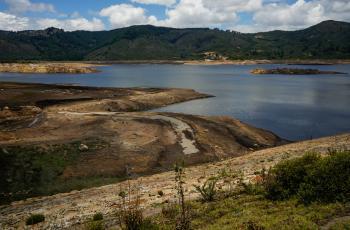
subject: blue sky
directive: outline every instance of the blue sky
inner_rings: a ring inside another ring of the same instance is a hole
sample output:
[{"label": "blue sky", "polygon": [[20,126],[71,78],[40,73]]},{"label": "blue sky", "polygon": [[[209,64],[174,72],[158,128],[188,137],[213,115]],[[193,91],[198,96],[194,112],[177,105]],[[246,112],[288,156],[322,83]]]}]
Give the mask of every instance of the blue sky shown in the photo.
[{"label": "blue sky", "polygon": [[9,30],[43,29],[52,26],[62,28],[66,30],[107,30],[134,25],[147,24],[162,26],[182,28],[187,27],[205,27],[235,30],[243,32],[252,32],[278,29],[287,30],[293,30],[307,27],[328,19],[350,21],[350,0],[0,0],[0,30]]}]

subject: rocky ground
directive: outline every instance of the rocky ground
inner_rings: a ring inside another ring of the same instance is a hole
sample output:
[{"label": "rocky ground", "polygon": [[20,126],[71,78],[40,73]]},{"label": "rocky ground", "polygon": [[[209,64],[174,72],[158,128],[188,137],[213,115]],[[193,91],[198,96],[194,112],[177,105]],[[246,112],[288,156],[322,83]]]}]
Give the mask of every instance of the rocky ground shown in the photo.
[{"label": "rocky ground", "polygon": [[[158,212],[162,203],[173,200],[175,194],[172,168],[175,162],[184,160],[186,167],[186,197],[193,200],[198,196],[192,185],[202,183],[207,178],[216,174],[222,169],[242,172],[245,180],[253,180],[255,172],[275,164],[281,160],[299,156],[309,151],[325,152],[331,149],[350,148],[349,135],[343,135],[335,137],[297,143],[271,148],[286,143],[271,132],[256,128],[229,117],[211,117],[169,113],[154,113],[141,111],[188,100],[204,98],[209,96],[192,90],[180,89],[146,89],[138,88],[124,89],[32,84],[0,83],[0,152],[1,162],[0,197],[3,204],[0,208],[0,229],[25,229],[25,219],[32,213],[44,213],[46,222],[37,225],[37,229],[83,228],[86,221],[96,212],[103,212],[108,226],[114,226],[116,222],[115,214],[119,200],[117,194],[127,186],[126,177],[131,178],[132,188],[139,188],[142,205],[147,216]],[[106,186],[94,187],[102,184],[111,184]],[[165,196],[158,195],[161,190]]]},{"label": "rocky ground", "polygon": [[[6,205],[0,207],[0,222],[2,228],[7,229],[25,228],[24,221],[27,216],[31,213],[43,213],[47,217],[45,222],[37,225],[37,229],[59,229],[63,228],[72,229],[80,229],[84,228],[84,223],[92,217],[94,213],[100,212],[104,214],[106,224],[110,226],[116,226],[116,215],[117,205],[120,201],[117,195],[119,191],[127,186],[127,181],[110,185],[46,197],[34,198]],[[342,135],[297,143],[290,144],[282,146],[253,152],[249,154],[215,163],[210,163],[186,168],[185,188],[187,199],[196,199],[198,195],[193,186],[194,185],[203,183],[207,178],[217,175],[222,170],[228,170],[242,173],[245,180],[255,181],[255,172],[259,171],[264,168],[268,168],[274,165],[281,160],[302,156],[306,152],[311,152],[326,153],[331,150],[344,149],[350,149],[350,134]],[[133,187],[138,187],[140,191],[141,200],[145,215],[151,215],[160,211],[160,204],[174,200],[175,193],[174,186],[174,172],[167,172],[162,173],[138,178],[130,181]],[[159,196],[158,191],[162,191],[165,195]]]},{"label": "rocky ground", "polygon": [[343,73],[334,71],[322,71],[315,69],[304,69],[286,68],[279,68],[275,69],[255,69],[250,72],[253,74],[261,75],[266,74],[273,74],[292,75],[312,75],[331,74],[345,74],[347,73]]},{"label": "rocky ground", "polygon": [[49,63],[0,63],[0,72],[17,73],[65,73],[78,74],[91,73],[98,72],[98,70],[94,68],[94,66],[89,64],[79,63],[54,63],[53,62]]},{"label": "rocky ground", "polygon": [[184,161],[186,165],[194,165],[243,155],[255,150],[284,144],[285,142],[271,132],[256,128],[229,117],[210,117],[168,113],[154,113],[142,111],[188,100],[204,98],[209,96],[187,89],[144,89],[138,88],[130,89],[98,88],[33,84],[0,83],[0,104],[3,108],[0,112],[0,170],[2,177],[0,181],[0,204],[35,196],[54,194],[123,180],[128,175],[135,177],[171,170],[175,162]]}]

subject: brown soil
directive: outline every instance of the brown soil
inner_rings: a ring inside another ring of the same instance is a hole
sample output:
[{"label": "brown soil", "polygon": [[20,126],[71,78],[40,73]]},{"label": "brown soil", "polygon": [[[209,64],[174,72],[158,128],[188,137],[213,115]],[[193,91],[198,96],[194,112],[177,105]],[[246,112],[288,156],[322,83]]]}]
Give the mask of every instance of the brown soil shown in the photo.
[{"label": "brown soil", "polygon": [[[153,89],[131,88],[126,89],[108,88],[100,88],[35,84],[0,83],[0,149],[7,154],[7,147],[37,147],[49,149],[53,145],[65,145],[75,141],[82,143],[83,152],[75,162],[66,166],[59,176],[61,181],[68,181],[75,178],[114,177],[124,177],[130,174],[134,179],[142,176],[171,170],[175,162],[184,161],[187,166],[222,160],[227,158],[243,156],[256,150],[279,145],[286,143],[271,132],[256,128],[229,117],[211,117],[169,113],[134,112],[163,106],[188,100],[204,98],[209,96],[187,89]],[[0,208],[1,215],[0,223],[6,228],[22,223],[22,217],[33,211],[31,201],[40,200],[35,202],[34,207],[48,213],[48,221],[55,225],[59,219],[51,221],[51,214],[58,210],[50,201],[42,203],[41,198],[34,198]],[[79,192],[72,192],[74,199],[69,198],[52,202],[63,208],[59,211],[63,216],[55,214],[57,218],[71,218],[75,220],[86,215],[86,210],[79,214],[70,205],[77,198],[81,196]],[[156,186],[169,192],[171,181],[168,176],[167,180],[162,182]],[[91,146],[89,140],[94,140],[99,143],[103,143],[103,147]],[[70,226],[75,221],[61,222],[57,226]],[[95,188],[93,194],[105,197],[99,190]],[[109,204],[101,203],[100,207],[111,207],[113,198]],[[12,179],[4,177],[0,180],[6,180],[5,184],[11,183]],[[65,195],[55,195],[50,198],[42,198],[51,200]],[[26,213],[19,211],[13,207],[24,208]],[[83,202],[85,206],[91,209],[90,204]],[[12,195],[5,193],[5,198]]]},{"label": "brown soil", "polygon": [[345,74],[347,73],[343,73],[334,71],[322,71],[315,69],[304,69],[286,68],[279,68],[275,69],[255,69],[250,72],[253,74],[261,75],[266,74],[273,74],[292,75],[312,75],[331,74]]},{"label": "brown soil", "polygon": [[127,172],[137,176],[170,170],[175,162],[184,160],[187,165],[191,165],[244,155],[254,150],[276,146],[285,142],[269,131],[255,128],[229,117],[211,117],[166,113],[126,112],[124,111],[137,111],[159,107],[188,100],[208,97],[208,95],[198,93],[192,90],[184,89],[145,89],[137,88],[131,89],[99,88],[34,84],[0,83],[0,105],[4,107],[0,112],[0,147],[5,148],[9,146],[37,146],[41,148],[48,148],[53,145],[65,145],[74,141],[84,143],[88,149],[88,140],[97,140],[106,144],[104,148],[100,148],[89,154],[82,154],[76,164],[67,166],[63,172],[62,179],[102,176],[125,177]]},{"label": "brown soil", "polygon": [[[52,228],[83,229],[84,225],[83,223],[92,218],[95,213],[100,212],[104,214],[106,224],[115,226],[117,205],[119,199],[117,194],[121,187],[127,186],[126,182],[122,182],[97,188],[94,188],[46,197],[28,199],[24,201],[15,202],[10,205],[0,206],[0,225],[3,229],[18,228],[24,228],[25,218],[31,213],[44,213],[47,220],[36,227],[42,229]],[[250,154],[214,163],[203,164],[199,166],[193,166],[186,169],[185,185],[186,199],[197,199],[198,195],[193,186],[204,182],[207,178],[217,175],[219,171],[223,169],[242,172],[245,180],[255,180],[255,172],[264,168],[268,168],[283,160],[302,156],[307,152],[327,153],[331,149],[335,150],[338,149],[350,148],[350,134],[342,135],[297,143],[290,144],[278,147],[257,151]],[[131,185],[139,186],[142,204],[146,215],[157,213],[159,210],[159,205],[167,201],[173,200],[176,193],[174,189],[174,172],[166,172],[164,173],[141,177],[131,181]],[[159,190],[164,191],[164,196],[157,196]]]},{"label": "brown soil", "polygon": [[0,63],[0,72],[19,73],[66,73],[77,74],[92,73],[99,72],[93,66],[89,64],[77,63],[28,63],[24,64],[14,63]]}]

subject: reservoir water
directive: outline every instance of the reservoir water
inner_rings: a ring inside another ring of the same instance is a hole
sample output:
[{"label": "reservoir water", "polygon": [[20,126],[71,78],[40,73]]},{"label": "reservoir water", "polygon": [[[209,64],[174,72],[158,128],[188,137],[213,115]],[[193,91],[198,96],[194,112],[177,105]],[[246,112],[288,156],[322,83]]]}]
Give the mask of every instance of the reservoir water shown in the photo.
[{"label": "reservoir water", "polygon": [[20,74],[0,73],[0,81],[47,83],[72,84],[90,86],[123,87],[168,87],[191,88],[201,92],[210,94],[216,97],[178,104],[155,110],[162,111],[204,115],[226,115],[234,117],[252,125],[272,131],[284,138],[291,140],[298,140],[314,138],[342,133],[350,131],[350,75],[303,75],[299,76],[275,75],[261,75],[257,76],[250,74],[250,70],[257,68],[279,68],[283,67],[312,68],[350,73],[350,65],[308,66],[262,65],[210,65],[206,66],[190,65],[119,64],[110,66],[98,67],[103,72],[83,75],[61,74]]}]

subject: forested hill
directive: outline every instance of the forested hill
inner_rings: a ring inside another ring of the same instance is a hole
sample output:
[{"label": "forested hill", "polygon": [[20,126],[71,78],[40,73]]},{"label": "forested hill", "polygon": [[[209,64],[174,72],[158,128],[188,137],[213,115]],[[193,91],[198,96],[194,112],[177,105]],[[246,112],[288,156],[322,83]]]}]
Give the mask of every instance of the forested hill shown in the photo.
[{"label": "forested hill", "polygon": [[212,59],[220,59],[224,58],[233,59],[350,59],[350,23],[333,21],[327,21],[303,30],[293,31],[278,31],[250,34],[202,28],[186,29],[179,29],[149,26],[134,26],[108,31],[93,32],[81,31],[67,32],[54,28],[49,28],[45,30],[12,32],[6,31],[0,31],[0,61],[39,60],[165,60]]}]

